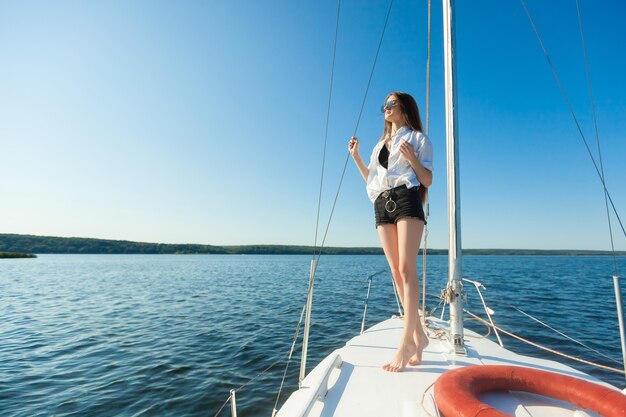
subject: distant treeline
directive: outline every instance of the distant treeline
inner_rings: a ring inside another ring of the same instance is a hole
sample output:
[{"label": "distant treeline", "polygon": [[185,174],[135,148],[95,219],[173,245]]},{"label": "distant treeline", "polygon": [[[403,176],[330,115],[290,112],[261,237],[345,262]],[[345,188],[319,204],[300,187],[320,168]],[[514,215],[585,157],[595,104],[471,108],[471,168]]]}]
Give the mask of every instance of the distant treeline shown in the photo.
[{"label": "distant treeline", "polygon": [[[165,244],[83,238],[71,238],[8,234],[0,234],[0,252],[19,253],[54,254],[312,254],[320,250],[311,246],[269,245],[222,246],[191,244]],[[464,249],[463,254],[470,255],[610,255],[610,251],[564,250],[486,249]],[[325,247],[321,253],[326,254],[357,255],[370,254],[383,254],[382,249],[378,247]],[[428,249],[428,253],[436,255],[447,255],[447,249]],[[626,255],[622,250],[618,255]]]},{"label": "distant treeline", "polygon": [[[312,254],[315,249],[311,246],[268,245],[222,246],[191,244],[166,244],[84,238],[73,238],[9,234],[0,234],[0,252],[19,252],[43,254]],[[382,248],[336,248],[328,247],[323,250],[323,254],[382,254]]]},{"label": "distant treeline", "polygon": [[5,258],[36,258],[36,255],[28,253],[5,252],[4,252],[0,252],[0,259]]}]

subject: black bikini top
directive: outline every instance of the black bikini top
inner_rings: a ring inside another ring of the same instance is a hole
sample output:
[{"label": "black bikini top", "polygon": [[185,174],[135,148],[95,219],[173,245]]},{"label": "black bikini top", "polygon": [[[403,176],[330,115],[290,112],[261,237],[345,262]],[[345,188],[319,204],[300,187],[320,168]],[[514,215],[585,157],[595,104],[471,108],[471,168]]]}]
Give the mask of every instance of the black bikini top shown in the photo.
[{"label": "black bikini top", "polygon": [[388,169],[389,150],[388,149],[386,145],[383,145],[379,153],[378,158],[380,164],[386,169]]}]

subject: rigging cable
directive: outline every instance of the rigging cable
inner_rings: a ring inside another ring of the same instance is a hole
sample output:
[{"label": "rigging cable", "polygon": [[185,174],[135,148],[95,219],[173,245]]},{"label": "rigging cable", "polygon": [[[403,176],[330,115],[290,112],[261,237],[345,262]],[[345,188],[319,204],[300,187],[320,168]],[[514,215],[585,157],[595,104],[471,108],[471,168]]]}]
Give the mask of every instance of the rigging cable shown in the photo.
[{"label": "rigging cable", "polygon": [[304,315],[305,314],[306,304],[302,308],[300,319],[296,328],[296,331],[293,338],[291,347],[288,356],[288,360],[284,371],[279,389],[275,403],[273,415],[277,412],[277,407],[287,374],[289,366],[295,347],[301,326]]},{"label": "rigging cable", "polygon": [[325,168],[325,164],[327,144],[329,124],[333,87],[333,83],[335,71],[336,53],[340,16],[341,0],[338,0],[335,32],[333,46],[333,53],[330,78],[328,99],[326,119],[324,141],[322,159],[321,174],[319,190],[318,203],[316,221],[313,255],[316,251],[319,226],[319,222],[321,207],[321,203],[323,184]]},{"label": "rigging cable", "polygon": [[[310,282],[307,294],[307,301],[311,298],[313,291],[315,274],[321,257],[332,219],[345,174],[350,154],[348,153],[345,160],[339,183],[334,199],[331,210],[322,241],[320,245],[316,261],[314,253],[313,257],[310,280]],[[383,28],[374,60],[363,100],[355,128],[354,135],[356,134],[363,110],[367,97],[382,44],[392,8],[394,0],[391,0],[388,9]],[[338,34],[338,23],[336,24],[335,45]],[[337,21],[339,18],[339,7],[338,9]],[[307,332],[305,329],[305,340],[307,337]],[[307,317],[311,313],[307,310]],[[316,232],[316,241],[317,239],[317,230]],[[330,105],[330,97],[329,99],[329,107]],[[307,305],[305,302],[305,309]]]},{"label": "rigging cable", "polygon": [[[333,83],[337,41],[339,25],[340,1],[339,1],[337,15],[337,19],[333,51],[333,59],[331,79],[330,83],[325,136],[319,197],[315,237],[315,244],[314,251],[317,250],[317,238],[319,226],[319,218],[320,208],[326,152],[330,111],[332,95],[332,85]],[[314,256],[311,284],[307,293],[307,299],[313,291],[313,281],[325,243],[343,181],[345,174],[350,154],[348,154],[345,159],[342,172],[331,210],[322,241],[320,245],[316,261]],[[354,131],[354,136],[356,135],[366,101],[373,76],[391,12],[394,0],[390,0],[389,6],[371,70]],[[306,307],[306,302],[297,327],[294,344],[300,328]],[[281,382],[281,387],[277,396],[276,404],[278,403],[283,384]],[[285,374],[283,377],[283,383],[287,370],[285,368]],[[288,359],[291,360],[291,352]],[[289,360],[286,366],[289,367]],[[291,351],[293,353],[293,344]]]},{"label": "rigging cable", "polygon": [[[394,0],[390,0],[388,9],[384,25],[382,31],[377,49],[372,67],[359,113],[353,135],[356,136],[356,135],[367,97],[380,51],[388,23]],[[344,163],[342,172],[337,190],[334,199],[325,232],[317,256],[316,268],[322,253],[334,212],[345,174],[350,155],[348,152]],[[315,274],[314,270],[313,274]]]},{"label": "rigging cable", "polygon": [[[430,100],[430,62],[431,40],[431,0],[427,0],[427,48],[426,71],[426,97],[425,99],[426,113],[425,133],[427,137],[429,133]],[[427,249],[428,227],[426,223],[424,226],[424,237],[423,260],[423,274],[422,279],[423,283],[422,298],[422,316],[425,321],[426,305],[427,273]],[[429,215],[428,193],[426,188],[425,199],[423,203],[425,203],[424,211],[425,219],[427,219]]]},{"label": "rigging cable", "polygon": [[621,365],[622,363],[618,360],[597,350],[586,344],[580,341],[575,339],[533,316],[527,313],[515,306],[509,303],[499,296],[497,297],[500,301],[521,314],[525,316],[556,333],[565,338],[605,358],[611,361]]},{"label": "rigging cable", "polygon": [[[336,49],[339,27],[339,23],[341,0],[339,0],[337,11],[336,26],[333,49],[333,55],[329,93],[323,156],[321,177],[316,226],[314,251],[317,250],[317,240],[319,225],[319,219],[325,162],[328,132],[332,95],[335,64],[336,58]],[[372,68],[361,107],[354,133],[356,135],[367,96],[382,43],[388,22],[394,0],[391,0],[390,3]],[[314,276],[322,253],[338,197],[346,170],[349,156],[349,154],[344,163],[342,174],[334,200],[326,229],[317,254],[317,258],[313,272]],[[287,370],[293,349],[293,344],[289,356],[289,358],[277,397],[276,404],[278,403]],[[306,302],[297,327],[294,344],[300,329],[306,307]],[[307,297],[313,290],[312,286],[309,286]],[[315,252],[313,257],[315,258]]]},{"label": "rigging cable", "polygon": [[[585,146],[603,186],[606,200],[610,201],[612,207],[615,215],[621,227],[623,235],[626,237],[626,231],[608,190],[605,182],[604,171],[600,172],[576,117],[554,68],[531,16],[524,0],[520,0],[524,8],[537,37],[546,56],[559,87],[577,127]],[[613,248],[614,273],[613,277],[616,295],[615,296],[617,309],[621,343],[625,369],[626,371],[626,343],[624,333],[622,310],[619,283],[619,277],[617,273],[617,265]],[[598,137],[595,109],[591,87],[590,80],[587,56],[582,29],[582,21],[580,17],[580,10],[576,1],[579,20],[579,24],[585,57],[588,84],[590,94],[592,98],[592,104],[594,112],[594,125],[596,129],[596,137]],[[611,244],[613,245],[610,216],[608,214],[609,221],[609,228],[611,236]],[[607,214],[609,213],[607,204]],[[600,155],[600,163],[601,161],[601,153]]]},{"label": "rigging cable", "polygon": [[[578,0],[576,0],[576,5],[583,52],[584,56],[587,81],[593,116],[596,141],[598,151],[600,168],[603,184],[605,180],[605,175],[603,165],[602,154],[600,145],[597,121],[597,116],[595,108],[595,102],[592,87],[588,59],[582,23],[582,19]],[[610,214],[606,189],[605,188],[604,196],[606,211],[612,251],[614,276],[618,276],[616,255],[612,230]]]},{"label": "rigging cable", "polygon": [[[280,362],[282,361],[287,354],[283,354],[274,362],[245,383],[236,389],[230,391],[235,393],[240,391],[265,374]],[[228,402],[232,400],[233,396],[231,394],[226,400],[214,415],[216,417],[220,414]]]},{"label": "rigging cable", "polygon": [[616,217],[621,227],[624,236],[626,237],[626,231],[608,190],[605,183],[604,178],[600,171],[586,139],[576,116],[567,96],[553,64],[545,47],[541,37],[524,0],[520,0],[535,33],[538,39],[542,49],[548,61],[550,67],[563,97],[570,112],[585,146],[597,173],[603,186],[606,196],[610,202]]},{"label": "rigging cable", "polygon": [[[336,57],[336,51],[339,27],[341,4],[341,0],[338,0],[336,18],[335,33],[333,43],[333,52],[327,109],[324,143],[322,159],[321,175],[319,191],[315,236],[313,255],[314,259],[317,246],[317,241],[319,226],[319,222],[325,165],[327,142],[332,96]],[[276,412],[278,404],[292,356],[302,323],[308,302],[305,301],[296,329],[286,365],[278,392],[274,408],[274,413]],[[313,286],[310,284],[307,294],[307,300],[310,294],[313,290]],[[313,274],[316,274],[314,269]]]}]

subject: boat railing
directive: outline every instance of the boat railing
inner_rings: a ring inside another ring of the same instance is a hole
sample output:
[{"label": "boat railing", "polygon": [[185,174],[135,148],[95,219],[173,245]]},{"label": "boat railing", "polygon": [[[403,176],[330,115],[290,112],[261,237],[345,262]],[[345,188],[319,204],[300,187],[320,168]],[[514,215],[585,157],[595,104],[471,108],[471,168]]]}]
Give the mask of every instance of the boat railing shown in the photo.
[{"label": "boat railing", "polygon": [[[480,282],[463,278],[463,281],[471,283],[476,288],[484,308],[489,321],[485,320],[465,308],[464,312],[471,316],[472,318],[481,322],[494,331],[501,346],[503,346],[499,333],[500,332],[531,346],[562,357],[597,368],[619,373],[626,375],[625,369],[620,369],[572,356],[529,340],[495,325],[492,318],[494,311],[488,307],[483,297],[481,289],[487,290]],[[500,301],[527,317],[557,334],[602,357],[620,365],[626,369],[626,365],[618,360],[607,355],[570,336],[525,312],[517,307],[501,299]],[[445,298],[444,293],[441,298]]]},{"label": "boat railing", "polygon": [[[494,330],[498,330],[507,335],[529,345],[534,347],[559,356],[591,366],[602,369],[622,374],[626,373],[624,370],[604,365],[566,354],[557,350],[547,347],[524,338],[514,333],[497,326],[493,326]],[[468,314],[477,320],[488,326],[490,326],[489,322],[479,317],[468,310],[463,310]],[[591,349],[595,352],[598,353],[602,356],[612,360],[623,366],[620,362],[601,353],[594,349]],[[573,341],[586,347],[585,345],[578,341],[572,339]]]},{"label": "boat railing", "polygon": [[493,321],[492,317],[495,311],[488,307],[481,292],[481,288],[486,290],[486,287],[481,283],[477,281],[468,279],[463,277],[463,281],[470,283],[474,286],[480,298],[486,314],[497,338],[499,345],[503,348],[503,343],[498,332],[498,330]]},{"label": "boat railing", "polygon": [[232,388],[230,392],[231,410],[231,417],[237,417],[237,413],[236,396],[236,391],[233,389]]},{"label": "boat railing", "polygon": [[[488,318],[488,321],[480,317],[468,310],[464,309],[465,313],[482,323],[494,331],[500,346],[504,346],[500,337],[500,332],[531,346],[562,357],[597,368],[626,375],[626,364],[620,363],[617,359],[613,358],[562,332],[503,300],[500,301],[532,320],[565,338],[581,346],[594,353],[620,365],[624,369],[620,369],[572,356],[529,340],[495,325],[492,317],[495,313],[492,309],[488,307],[483,297],[481,289],[486,291],[486,287],[480,282],[464,278],[463,281],[470,283],[474,286],[481,300],[483,307]],[[440,298],[447,302],[446,290],[444,290]],[[442,313],[442,320],[445,309],[445,304]]]},{"label": "boat railing", "polygon": [[374,277],[383,273],[387,272],[387,269],[385,269],[377,272],[367,277],[368,287],[364,304],[363,314],[360,333],[363,334],[365,329],[366,316],[367,312],[368,305],[371,288],[372,282]]},{"label": "boat railing", "polygon": [[[548,352],[598,368],[620,373],[626,374],[623,370],[574,357],[538,344],[507,331],[496,325],[493,320],[494,310],[488,306],[483,295],[483,291],[488,289],[479,281],[463,278],[462,281],[472,284],[479,296],[488,320],[484,320],[468,310],[464,308],[464,312],[486,325],[490,329],[492,329],[498,341],[499,345],[503,347],[504,345],[500,336],[501,332],[522,342]],[[626,368],[624,364],[598,351],[550,326],[538,319],[509,304],[509,306],[538,323],[564,337],[594,352],[599,355],[611,360]],[[368,288],[364,304],[363,315],[361,326],[361,334],[364,333],[368,305],[372,282],[374,277],[388,271],[383,270],[367,277]],[[442,319],[445,311],[445,306],[448,302],[448,298],[445,288],[439,297],[441,301],[430,313],[431,315],[443,302]]]},{"label": "boat railing", "polygon": [[[598,368],[626,374],[625,370],[622,370],[571,356],[530,341],[496,326],[493,320],[494,310],[488,307],[483,297],[481,289],[486,291],[486,287],[481,283],[477,281],[463,278],[463,281],[470,283],[475,287],[480,298],[486,314],[488,318],[488,322],[472,313],[468,310],[463,310],[475,319],[480,321],[494,331],[500,345],[503,347],[503,343],[500,336],[499,331],[524,343],[554,354]],[[624,364],[609,356],[587,345],[582,342],[571,337],[516,307],[511,304],[504,302],[510,307],[527,317],[552,331],[557,334],[601,356],[625,367]]]}]

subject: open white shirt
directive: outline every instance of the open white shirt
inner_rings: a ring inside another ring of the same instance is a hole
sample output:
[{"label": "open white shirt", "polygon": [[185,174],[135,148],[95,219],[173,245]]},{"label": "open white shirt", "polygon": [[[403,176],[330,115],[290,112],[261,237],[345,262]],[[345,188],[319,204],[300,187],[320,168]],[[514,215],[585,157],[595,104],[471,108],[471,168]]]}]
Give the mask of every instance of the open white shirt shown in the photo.
[{"label": "open white shirt", "polygon": [[378,156],[384,143],[382,140],[377,143],[371,155],[366,189],[369,197],[372,202],[384,191],[400,186],[405,185],[409,188],[416,187],[420,185],[415,172],[399,150],[400,145],[403,140],[412,145],[418,159],[424,168],[432,171],[433,151],[432,145],[427,136],[420,132],[412,130],[405,126],[402,126],[391,139],[391,147],[389,153],[388,166],[387,170],[380,164]]}]

